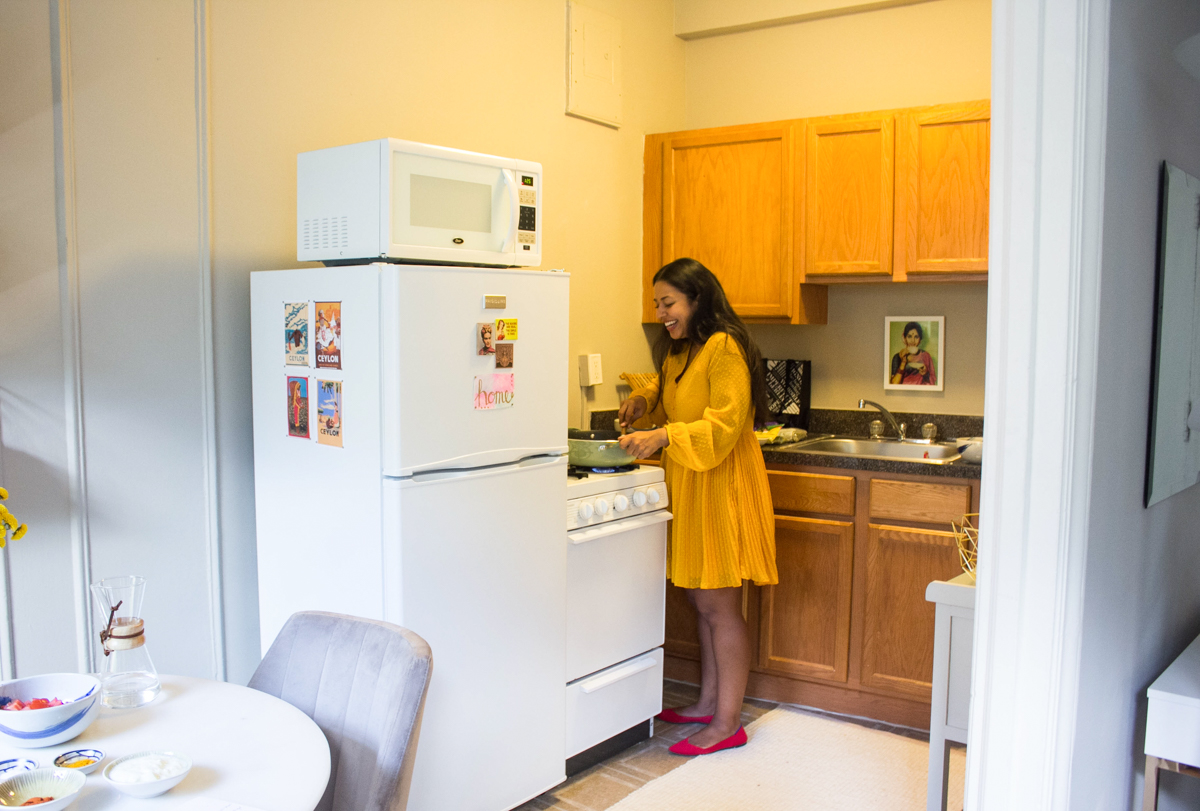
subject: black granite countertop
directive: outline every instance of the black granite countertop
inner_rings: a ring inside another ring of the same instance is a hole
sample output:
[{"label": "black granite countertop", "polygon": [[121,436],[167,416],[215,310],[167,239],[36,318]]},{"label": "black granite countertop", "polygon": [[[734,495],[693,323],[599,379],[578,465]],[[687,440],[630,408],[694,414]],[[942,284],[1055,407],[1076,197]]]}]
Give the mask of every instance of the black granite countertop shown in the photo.
[{"label": "black granite countertop", "polygon": [[764,460],[769,464],[814,466],[846,470],[856,470],[953,478],[976,479],[981,478],[981,465],[963,461],[959,461],[942,464],[874,459],[858,457],[806,453],[793,446],[784,445],[779,447],[763,446]]}]

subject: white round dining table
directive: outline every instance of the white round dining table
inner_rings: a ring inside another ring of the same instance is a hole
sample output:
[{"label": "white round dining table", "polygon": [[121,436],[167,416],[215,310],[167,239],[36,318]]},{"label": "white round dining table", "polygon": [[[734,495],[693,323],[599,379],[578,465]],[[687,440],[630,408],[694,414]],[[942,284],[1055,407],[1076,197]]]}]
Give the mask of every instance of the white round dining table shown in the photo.
[{"label": "white round dining table", "polygon": [[[281,699],[247,687],[199,678],[160,675],[162,691],[151,703],[137,709],[102,709],[88,729],[71,741],[40,749],[20,749],[0,742],[0,758],[23,757],[34,759],[43,767],[51,767],[56,756],[75,749],[92,748],[105,752],[105,760],[87,777],[83,791],[67,811],[173,811],[198,798],[219,800],[265,811],[312,811],[323,795],[330,773],[330,751],[324,734],[307,715]],[[193,765],[187,777],[173,789],[152,799],[136,799],[120,792],[108,784],[101,773],[111,761],[125,755],[150,749],[175,751],[190,758]]]}]

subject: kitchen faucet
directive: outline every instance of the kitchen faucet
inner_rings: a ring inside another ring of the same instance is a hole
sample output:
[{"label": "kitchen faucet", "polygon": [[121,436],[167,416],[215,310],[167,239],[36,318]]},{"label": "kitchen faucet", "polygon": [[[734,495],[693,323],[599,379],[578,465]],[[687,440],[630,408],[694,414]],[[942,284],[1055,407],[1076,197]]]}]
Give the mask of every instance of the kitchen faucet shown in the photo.
[{"label": "kitchen faucet", "polygon": [[870,400],[860,399],[858,406],[860,409],[868,405],[872,406],[879,410],[888,421],[901,440],[905,439],[906,425],[903,423],[898,423],[890,412],[883,406]]}]

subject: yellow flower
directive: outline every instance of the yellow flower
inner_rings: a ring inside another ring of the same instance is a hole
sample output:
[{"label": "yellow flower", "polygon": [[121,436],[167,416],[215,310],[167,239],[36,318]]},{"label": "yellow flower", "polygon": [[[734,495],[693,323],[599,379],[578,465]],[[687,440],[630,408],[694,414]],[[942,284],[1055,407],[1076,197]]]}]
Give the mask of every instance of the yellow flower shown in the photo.
[{"label": "yellow flower", "polygon": [[21,539],[26,533],[28,529],[28,524],[21,524],[12,534],[12,539],[17,540]]},{"label": "yellow flower", "polygon": [[8,513],[9,512],[6,507],[2,504],[0,504],[0,516],[1,516]]},{"label": "yellow flower", "polygon": [[2,487],[0,487],[0,500],[5,499],[9,497],[8,491]]},{"label": "yellow flower", "polygon": [[12,513],[7,512],[0,517],[0,518],[8,527],[14,530],[18,529],[19,523]]}]

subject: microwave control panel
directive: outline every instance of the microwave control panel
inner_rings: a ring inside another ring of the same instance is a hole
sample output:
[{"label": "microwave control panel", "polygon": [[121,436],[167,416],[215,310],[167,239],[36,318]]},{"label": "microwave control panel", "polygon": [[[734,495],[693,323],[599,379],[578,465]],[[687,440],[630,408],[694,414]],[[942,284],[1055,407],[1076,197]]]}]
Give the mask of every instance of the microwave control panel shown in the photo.
[{"label": "microwave control panel", "polygon": [[522,251],[531,251],[536,244],[537,218],[537,192],[534,186],[535,178],[531,175],[519,174],[518,202],[519,200],[517,243]]}]

